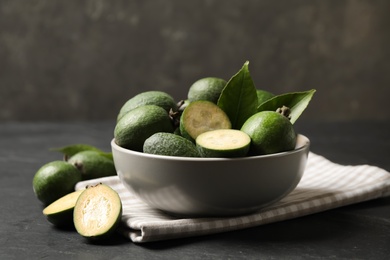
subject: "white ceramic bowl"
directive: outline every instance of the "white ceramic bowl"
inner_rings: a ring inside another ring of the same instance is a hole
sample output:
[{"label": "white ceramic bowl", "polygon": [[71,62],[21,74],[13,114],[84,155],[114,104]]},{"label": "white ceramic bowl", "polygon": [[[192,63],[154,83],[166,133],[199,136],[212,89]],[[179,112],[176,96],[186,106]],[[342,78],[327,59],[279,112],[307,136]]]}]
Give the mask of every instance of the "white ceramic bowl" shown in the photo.
[{"label": "white ceramic bowl", "polygon": [[282,199],[296,187],[302,177],[306,164],[309,151],[310,142],[308,138],[302,135],[298,135],[296,148],[292,151],[260,156],[237,158],[194,158],[153,155],[129,150],[118,146],[113,138],[111,143],[114,160],[118,175],[125,186],[147,204],[154,208],[159,209],[171,214],[189,216],[225,216],[249,213],[262,208]]}]

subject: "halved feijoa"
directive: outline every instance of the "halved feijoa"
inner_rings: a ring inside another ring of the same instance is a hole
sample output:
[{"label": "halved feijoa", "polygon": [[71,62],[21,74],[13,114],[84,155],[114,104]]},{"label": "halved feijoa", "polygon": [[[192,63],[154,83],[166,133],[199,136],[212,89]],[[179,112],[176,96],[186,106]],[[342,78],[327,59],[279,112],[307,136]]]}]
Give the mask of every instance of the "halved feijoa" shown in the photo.
[{"label": "halved feijoa", "polygon": [[60,198],[49,205],[43,210],[43,214],[46,216],[47,220],[56,226],[69,226],[73,225],[73,210],[75,206],[76,202],[83,190],[79,190],[70,193]]},{"label": "halved feijoa", "polygon": [[101,238],[106,237],[114,232],[120,223],[122,214],[122,204],[119,196],[117,192],[107,185],[103,184],[99,184],[95,186],[89,186],[82,192],[77,201],[74,209],[73,216],[74,225],[78,233],[82,236],[88,238]]},{"label": "halved feijoa", "polygon": [[196,139],[196,145],[202,157],[242,157],[246,156],[249,150],[251,141],[250,137],[245,133],[239,130],[231,129],[221,129],[201,133]]},{"label": "halved feijoa", "polygon": [[180,131],[182,136],[194,142],[197,137],[202,133],[213,130],[220,129],[231,129],[231,124],[230,120],[224,111],[215,104],[209,101],[199,100],[190,103],[184,110],[181,116],[180,121]]}]

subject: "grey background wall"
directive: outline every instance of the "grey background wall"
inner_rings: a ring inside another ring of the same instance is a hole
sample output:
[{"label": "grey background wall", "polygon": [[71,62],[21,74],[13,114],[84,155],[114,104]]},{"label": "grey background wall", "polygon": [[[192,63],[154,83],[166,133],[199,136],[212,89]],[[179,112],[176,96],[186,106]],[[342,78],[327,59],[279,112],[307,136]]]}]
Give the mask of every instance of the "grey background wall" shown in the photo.
[{"label": "grey background wall", "polygon": [[113,120],[122,104],[130,97],[140,92],[152,89],[166,91],[179,100],[186,97],[189,86],[197,79],[207,76],[215,76],[228,79],[239,70],[246,60],[250,61],[250,71],[257,87],[279,94],[285,92],[317,89],[314,99],[303,115],[307,119],[336,120],[375,119],[390,120],[388,101],[390,94],[390,0],[311,0],[307,1],[291,0],[268,1],[256,0],[157,0],[153,1],[137,0],[128,1],[98,0],[83,1],[35,0],[0,0],[0,121]]}]

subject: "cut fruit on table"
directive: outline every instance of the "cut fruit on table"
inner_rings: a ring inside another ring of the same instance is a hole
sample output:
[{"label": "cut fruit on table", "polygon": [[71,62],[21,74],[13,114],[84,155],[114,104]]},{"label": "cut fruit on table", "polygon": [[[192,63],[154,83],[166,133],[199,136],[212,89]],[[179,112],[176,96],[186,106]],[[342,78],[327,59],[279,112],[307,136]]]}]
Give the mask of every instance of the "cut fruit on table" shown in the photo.
[{"label": "cut fruit on table", "polygon": [[77,231],[81,236],[92,239],[97,239],[106,237],[112,234],[116,229],[120,222],[122,215],[122,204],[118,193],[108,186],[103,184],[96,184],[98,185],[88,187],[82,192],[77,201],[74,209],[74,213],[73,217],[74,225]]}]

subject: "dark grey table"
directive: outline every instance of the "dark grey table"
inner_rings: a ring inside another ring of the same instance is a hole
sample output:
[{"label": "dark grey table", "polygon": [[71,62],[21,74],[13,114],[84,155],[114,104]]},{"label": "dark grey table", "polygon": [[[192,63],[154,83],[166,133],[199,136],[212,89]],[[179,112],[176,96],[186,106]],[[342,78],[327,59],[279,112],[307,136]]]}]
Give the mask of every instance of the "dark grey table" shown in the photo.
[{"label": "dark grey table", "polygon": [[[90,244],[73,230],[60,230],[55,228],[46,221],[41,212],[42,207],[32,192],[32,179],[37,169],[45,163],[62,157],[57,153],[48,150],[52,148],[75,143],[87,143],[109,151],[109,143],[113,135],[114,122],[74,123],[0,123],[0,193],[1,201],[0,220],[0,259],[229,259],[390,259],[390,197],[357,204],[291,220],[234,232],[198,237],[142,244],[135,244],[118,235],[108,244]],[[297,130],[310,138],[312,143],[311,150],[341,164],[369,164],[378,166],[390,171],[390,122],[306,122],[302,120],[296,124]]]}]

